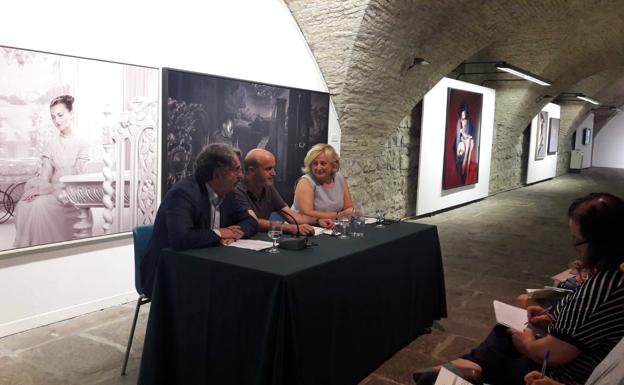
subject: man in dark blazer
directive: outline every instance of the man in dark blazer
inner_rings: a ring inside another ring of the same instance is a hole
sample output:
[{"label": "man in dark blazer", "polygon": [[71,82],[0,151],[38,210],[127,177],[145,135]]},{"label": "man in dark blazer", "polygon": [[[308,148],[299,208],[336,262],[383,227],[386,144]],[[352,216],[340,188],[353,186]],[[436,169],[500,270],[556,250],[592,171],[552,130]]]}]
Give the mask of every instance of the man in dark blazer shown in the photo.
[{"label": "man in dark blazer", "polygon": [[156,272],[163,248],[182,250],[209,247],[232,243],[238,239],[251,236],[257,231],[257,221],[248,213],[247,209],[239,204],[234,197],[233,191],[242,178],[242,172],[239,158],[241,152],[226,144],[217,143],[206,146],[196,158],[194,178],[178,182],[169,190],[161,203],[156,216],[153,233],[146,253],[141,264],[141,274],[144,294],[151,298]]}]

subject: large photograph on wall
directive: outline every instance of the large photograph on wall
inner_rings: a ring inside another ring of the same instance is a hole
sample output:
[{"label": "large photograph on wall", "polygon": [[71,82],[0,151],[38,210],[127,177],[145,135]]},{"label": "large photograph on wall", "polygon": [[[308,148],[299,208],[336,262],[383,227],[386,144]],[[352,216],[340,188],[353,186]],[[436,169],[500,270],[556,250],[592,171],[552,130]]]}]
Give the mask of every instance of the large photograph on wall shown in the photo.
[{"label": "large photograph on wall", "polygon": [[535,160],[540,160],[545,158],[547,151],[547,146],[548,124],[549,120],[547,111],[542,110],[538,115],[537,126],[536,139],[535,156]]},{"label": "large photograph on wall", "polygon": [[178,181],[192,176],[195,158],[204,146],[214,142],[228,143],[240,149],[244,155],[253,148],[265,148],[276,156],[276,174],[274,184],[287,203],[292,203],[295,182],[300,176],[304,158],[308,150],[316,143],[326,143],[328,139],[328,122],[329,94],[320,92],[271,85],[171,69],[163,69],[163,194]]},{"label": "large photograph on wall", "polygon": [[443,189],[446,190],[477,183],[479,179],[479,152],[482,110],[483,94],[450,88],[449,87],[447,97],[446,124],[443,175]]},{"label": "large photograph on wall", "polygon": [[547,154],[550,155],[556,154],[558,149],[559,134],[560,124],[560,120],[555,118],[550,118],[549,128],[548,143],[548,149]]},{"label": "large photograph on wall", "polygon": [[157,126],[158,70],[154,68],[108,62],[0,46],[0,250],[28,247],[129,231],[138,224],[152,223],[156,208],[157,168]]}]

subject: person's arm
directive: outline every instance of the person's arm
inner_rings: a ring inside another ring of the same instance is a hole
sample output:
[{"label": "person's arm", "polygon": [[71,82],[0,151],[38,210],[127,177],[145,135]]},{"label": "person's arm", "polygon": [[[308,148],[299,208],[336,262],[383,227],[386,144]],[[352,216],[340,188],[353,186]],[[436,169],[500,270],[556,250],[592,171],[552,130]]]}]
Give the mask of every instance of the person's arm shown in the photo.
[{"label": "person's arm", "polygon": [[50,183],[54,171],[50,159],[44,156],[42,159],[42,164],[40,172],[40,175],[28,181],[25,186],[25,190],[21,198],[24,201],[31,201],[37,196],[51,194],[54,190],[54,186]]},{"label": "person's arm", "polygon": [[258,230],[258,222],[254,216],[250,215],[249,210],[245,207],[241,205],[234,199],[231,200],[233,208],[231,212],[233,216],[233,221],[243,232],[243,238],[248,238],[254,235]]},{"label": "person's arm", "polygon": [[74,166],[74,170],[76,174],[80,174],[85,172],[86,165],[90,159],[89,152],[89,144],[85,141],[80,141],[80,149],[77,155]]},{"label": "person's arm", "polygon": [[540,364],[542,363],[546,352],[549,352],[548,364],[551,366],[559,366],[570,362],[579,356],[580,350],[575,346],[550,335],[543,338],[537,339],[531,329],[527,328],[522,331],[510,328],[508,330],[511,335],[514,345],[519,352],[536,363]]},{"label": "person's arm", "polygon": [[[331,219],[325,219],[317,218],[293,211],[290,207],[286,206],[279,211],[284,211],[288,214],[292,215],[296,219],[299,224],[308,224],[314,226],[319,226],[325,228],[333,228],[335,222]],[[284,217],[289,218],[285,214]],[[292,223],[290,219],[287,221]]]}]

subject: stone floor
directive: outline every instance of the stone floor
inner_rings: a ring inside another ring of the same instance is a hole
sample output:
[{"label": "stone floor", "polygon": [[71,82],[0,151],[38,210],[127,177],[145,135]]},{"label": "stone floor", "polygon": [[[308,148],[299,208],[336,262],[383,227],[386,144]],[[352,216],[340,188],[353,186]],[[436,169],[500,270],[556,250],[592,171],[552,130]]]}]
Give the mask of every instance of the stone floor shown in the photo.
[{"label": "stone floor", "polygon": [[[527,287],[538,287],[550,282],[550,276],[562,270],[575,255],[567,229],[566,210],[572,199],[590,192],[605,191],[624,196],[624,170],[592,169],[579,174],[570,174],[552,180],[496,195],[475,203],[419,220],[418,221],[438,225],[444,261],[449,318],[436,324],[432,333],[419,337],[384,363],[359,385],[395,385],[411,384],[410,374],[416,369],[449,360],[468,350],[485,336],[493,324],[492,299],[510,302]],[[123,378],[119,375],[135,303],[129,303],[0,339],[0,384],[22,385],[35,384],[136,384],[140,357],[149,306],[143,306],[127,375]]]}]

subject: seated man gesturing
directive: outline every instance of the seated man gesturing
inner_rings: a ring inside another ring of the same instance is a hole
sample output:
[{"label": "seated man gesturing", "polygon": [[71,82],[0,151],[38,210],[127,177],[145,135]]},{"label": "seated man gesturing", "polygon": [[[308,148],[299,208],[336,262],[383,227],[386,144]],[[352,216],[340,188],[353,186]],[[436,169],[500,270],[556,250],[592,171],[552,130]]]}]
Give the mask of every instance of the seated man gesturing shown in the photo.
[{"label": "seated man gesturing", "polygon": [[251,215],[255,217],[258,221],[260,231],[267,231],[271,228],[269,219],[272,212],[285,213],[284,217],[290,223],[283,227],[284,231],[293,234],[297,234],[297,227],[292,218],[299,224],[299,233],[303,235],[314,235],[314,230],[311,224],[329,228],[333,226],[333,221],[329,219],[320,219],[300,214],[289,208],[273,185],[273,181],[276,174],[275,168],[276,162],[272,153],[263,149],[252,149],[246,156],[243,162],[244,180],[236,187],[236,198],[240,205],[247,207]]}]

